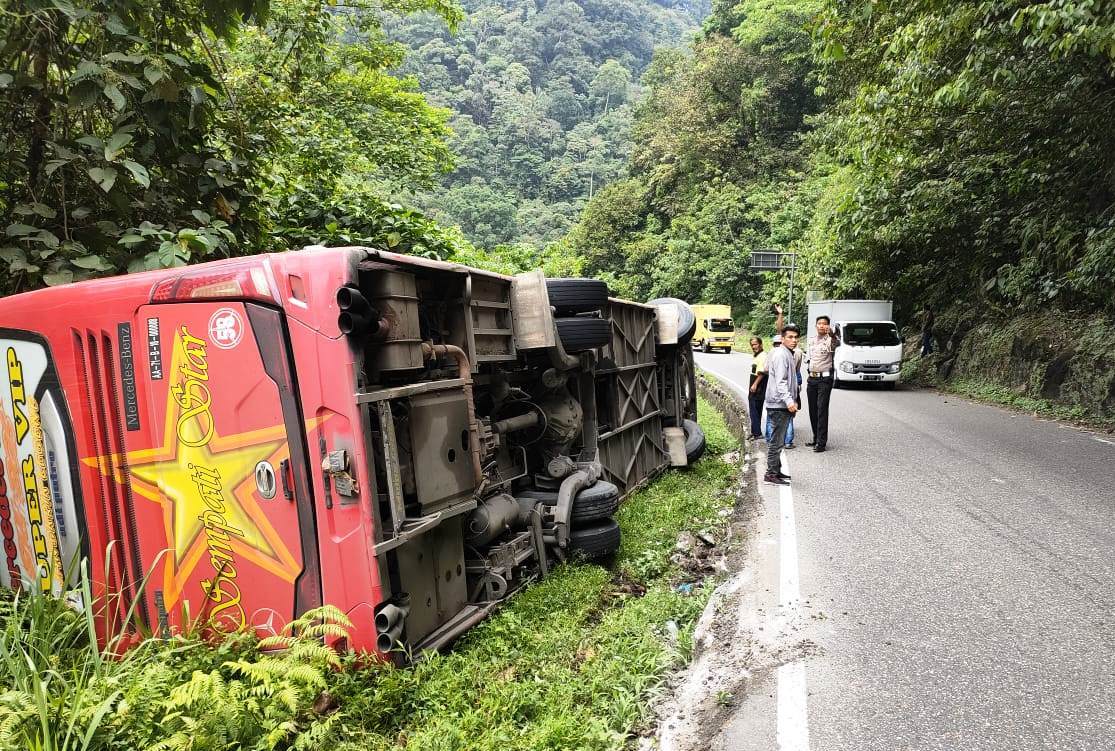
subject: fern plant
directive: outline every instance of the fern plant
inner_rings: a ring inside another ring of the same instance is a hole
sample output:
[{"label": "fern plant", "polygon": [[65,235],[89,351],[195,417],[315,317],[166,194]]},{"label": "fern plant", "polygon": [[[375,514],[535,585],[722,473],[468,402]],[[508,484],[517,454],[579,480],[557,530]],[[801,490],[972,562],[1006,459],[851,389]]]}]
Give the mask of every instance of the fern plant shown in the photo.
[{"label": "fern plant", "polygon": [[[296,741],[299,734],[319,720],[315,706],[328,684],[329,673],[340,666],[340,659],[335,651],[322,642],[326,637],[345,638],[351,625],[346,616],[336,608],[327,606],[307,613],[287,626],[281,634],[258,641],[259,654],[228,660],[208,671],[194,670],[189,679],[172,688],[157,705],[161,718],[157,727],[159,739],[148,745],[149,751],[196,751],[200,749],[240,748],[262,751],[291,746],[306,747]],[[326,737],[331,721],[326,717],[324,727],[315,729],[314,737]]]}]

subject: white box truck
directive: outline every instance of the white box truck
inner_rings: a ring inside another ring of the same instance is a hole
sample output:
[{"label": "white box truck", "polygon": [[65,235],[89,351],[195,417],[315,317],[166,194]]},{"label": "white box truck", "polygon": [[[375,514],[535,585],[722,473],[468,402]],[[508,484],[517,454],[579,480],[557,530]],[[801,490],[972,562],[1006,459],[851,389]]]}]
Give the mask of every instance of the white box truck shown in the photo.
[{"label": "white box truck", "polygon": [[807,341],[816,335],[816,321],[819,316],[828,316],[834,331],[838,334],[841,343],[834,356],[835,386],[856,382],[877,383],[886,388],[894,388],[900,379],[902,355],[902,341],[897,327],[893,321],[893,305],[891,301],[875,300],[821,300],[808,303],[809,330],[803,333]]}]

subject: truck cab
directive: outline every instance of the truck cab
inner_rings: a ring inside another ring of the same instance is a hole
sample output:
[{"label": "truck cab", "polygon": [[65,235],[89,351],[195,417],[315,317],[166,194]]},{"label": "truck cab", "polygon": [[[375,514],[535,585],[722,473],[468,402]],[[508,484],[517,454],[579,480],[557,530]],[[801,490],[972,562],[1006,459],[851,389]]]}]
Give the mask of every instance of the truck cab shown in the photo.
[{"label": "truck cab", "polygon": [[835,384],[854,383],[875,383],[887,388],[894,388],[901,378],[902,343],[897,327],[892,321],[837,321],[833,328],[841,343],[834,355]]},{"label": "truck cab", "polygon": [[718,350],[728,353],[732,351],[734,339],[734,323],[732,319],[730,305],[701,304],[691,306],[696,320],[696,330],[692,340],[693,346],[699,348],[706,353]]}]

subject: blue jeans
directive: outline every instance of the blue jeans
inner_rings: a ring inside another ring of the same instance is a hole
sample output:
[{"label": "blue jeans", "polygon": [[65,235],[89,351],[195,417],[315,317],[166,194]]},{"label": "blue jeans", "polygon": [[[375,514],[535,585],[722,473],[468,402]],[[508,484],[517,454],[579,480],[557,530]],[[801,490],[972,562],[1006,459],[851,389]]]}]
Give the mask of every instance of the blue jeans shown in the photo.
[{"label": "blue jeans", "polygon": [[787,427],[792,424],[792,415],[785,409],[776,408],[768,411],[768,426],[773,425],[773,436],[768,440],[767,453],[767,474],[773,475],[779,473],[781,469],[781,457]]},{"label": "blue jeans", "polygon": [[[794,439],[794,427],[793,416],[786,412],[789,417],[785,441],[786,444],[792,443]],[[771,422],[769,409],[765,425],[765,435],[768,445],[770,444],[773,434],[774,427]]]},{"label": "blue jeans", "polygon": [[750,429],[752,437],[757,438],[762,435],[762,418],[764,406],[765,393],[762,389],[755,393],[750,393],[748,398],[749,406]]}]

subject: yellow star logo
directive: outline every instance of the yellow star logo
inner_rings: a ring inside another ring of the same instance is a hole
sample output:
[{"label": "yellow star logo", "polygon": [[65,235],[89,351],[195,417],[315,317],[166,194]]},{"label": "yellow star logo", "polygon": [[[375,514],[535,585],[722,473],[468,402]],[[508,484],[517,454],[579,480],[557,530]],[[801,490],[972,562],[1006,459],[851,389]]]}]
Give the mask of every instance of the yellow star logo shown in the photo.
[{"label": "yellow star logo", "polygon": [[[168,395],[163,441],[159,447],[84,459],[84,463],[121,484],[129,483],[134,494],[161,505],[166,539],[172,548],[165,557],[164,596],[167,608],[176,604],[198,563],[209,556],[220,566],[219,546],[209,538],[216,531],[226,553],[232,551],[234,567],[242,558],[286,581],[293,582],[302,569],[257,501],[254,471],[260,461],[268,461],[274,468],[290,456],[284,424],[222,437],[212,425],[203,429],[203,415],[181,416],[181,408],[172,388]],[[171,366],[167,372],[176,374],[187,356],[181,336],[176,336]],[[314,419],[306,428],[311,428],[320,421]]]}]

